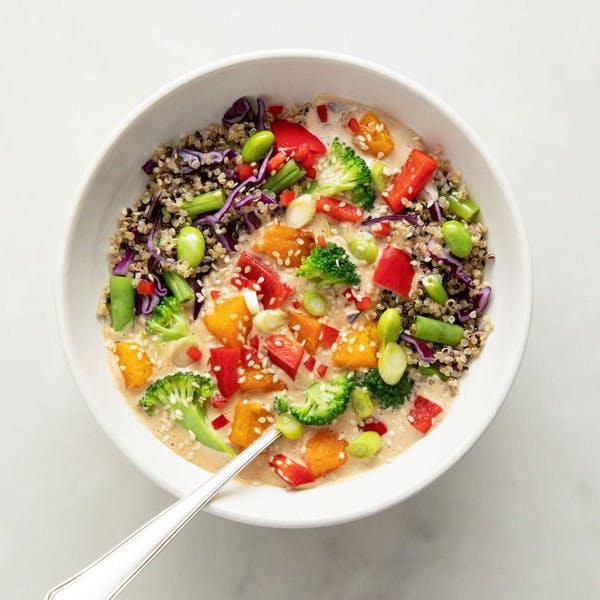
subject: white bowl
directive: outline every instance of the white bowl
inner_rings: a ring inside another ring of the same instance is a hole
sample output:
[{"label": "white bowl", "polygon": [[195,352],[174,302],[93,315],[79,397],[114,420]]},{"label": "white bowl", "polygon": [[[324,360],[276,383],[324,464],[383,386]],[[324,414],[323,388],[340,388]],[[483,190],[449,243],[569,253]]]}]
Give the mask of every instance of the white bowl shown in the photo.
[{"label": "white bowl", "polygon": [[496,326],[480,358],[461,381],[461,390],[444,422],[393,462],[356,477],[302,491],[291,492],[270,486],[254,487],[233,483],[208,506],[210,512],[233,520],[265,526],[292,527],[323,526],[357,519],[381,510],[409,497],[443,473],[472,446],[498,412],[517,372],[528,335],[532,298],[532,277],[526,233],[514,199],[501,169],[470,127],[438,98],[395,72],[362,60],[328,53],[303,51],[272,51],[236,57],[205,66],[164,87],[135,109],[118,127],[90,165],[68,218],[68,229],[59,266],[58,311],[65,350],[76,381],[96,419],[126,456],[155,483],[179,497],[206,479],[210,474],[179,457],[154,437],[121,398],[107,364],[101,328],[95,314],[96,301],[107,278],[106,248],[119,214],[142,190],[146,180],[140,166],[159,144],[219,120],[225,108],[241,95],[264,95],[268,102],[288,104],[309,99],[323,91],[369,104],[399,118],[421,134],[430,147],[440,142],[455,166],[460,167],[489,227],[489,246],[497,257],[488,267],[487,277],[493,284],[493,300],[488,311]]}]

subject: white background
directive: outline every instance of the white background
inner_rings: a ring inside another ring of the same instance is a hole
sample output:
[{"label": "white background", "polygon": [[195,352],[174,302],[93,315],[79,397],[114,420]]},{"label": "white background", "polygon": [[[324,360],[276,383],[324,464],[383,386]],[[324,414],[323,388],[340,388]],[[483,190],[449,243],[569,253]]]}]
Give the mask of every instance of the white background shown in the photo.
[{"label": "white background", "polygon": [[389,12],[381,2],[278,2],[104,1],[91,3],[32,0],[18,4],[0,1],[0,201],[4,245],[0,303],[2,346],[0,534],[0,599],[39,598],[48,587],[82,567],[171,501],[169,496],[145,479],[120,455],[93,420],[72,381],[60,347],[54,308],[55,261],[65,214],[80,176],[101,142],[132,107],[160,85],[205,62],[243,51],[287,46],[337,50],[381,62],[422,83],[443,98],[471,123],[497,156],[515,190],[531,239],[535,276],[535,306],[530,341],[521,371],[501,413],[475,448],[437,482],[400,506],[354,524],[308,531],[278,531],[238,525],[202,513],[122,596],[129,599],[202,598],[343,598],[462,599],[600,598],[600,395],[598,225],[600,221],[598,173],[600,86],[600,11],[597,1],[507,0],[487,5],[479,1],[391,2]]}]

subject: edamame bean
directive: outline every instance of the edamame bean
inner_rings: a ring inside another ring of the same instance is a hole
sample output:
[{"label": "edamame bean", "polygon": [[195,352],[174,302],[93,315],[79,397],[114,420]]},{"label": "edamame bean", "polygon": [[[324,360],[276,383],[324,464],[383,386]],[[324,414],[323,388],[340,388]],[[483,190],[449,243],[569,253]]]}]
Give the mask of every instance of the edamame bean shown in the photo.
[{"label": "edamame bean", "polygon": [[284,413],[277,416],[276,421],[276,425],[277,427],[285,437],[291,440],[297,440],[302,437],[304,429],[302,424],[289,413]]},{"label": "edamame bean", "polygon": [[444,305],[448,300],[448,296],[446,291],[444,288],[440,277],[434,274],[430,274],[422,278],[422,283],[425,290],[429,297],[440,305]]},{"label": "edamame bean", "polygon": [[262,130],[250,136],[243,146],[241,154],[242,161],[245,163],[250,163],[258,161],[265,157],[269,149],[273,144],[275,139],[274,134],[269,130]]},{"label": "edamame bean", "polygon": [[319,291],[312,289],[307,289],[302,293],[301,300],[303,308],[310,314],[314,316],[322,316],[326,314],[329,307],[329,303],[326,297]]},{"label": "edamame bean", "polygon": [[374,407],[369,393],[365,389],[355,388],[351,395],[351,399],[352,407],[357,417],[363,420],[369,417],[373,413]]},{"label": "edamame bean", "polygon": [[197,227],[187,226],[182,228],[177,236],[177,256],[178,260],[186,261],[190,267],[194,267],[198,266],[204,257],[205,253],[205,240],[203,234]]},{"label": "edamame bean", "polygon": [[382,446],[382,440],[380,435],[374,431],[365,431],[357,436],[348,446],[347,450],[350,455],[356,458],[370,458],[380,450]]},{"label": "edamame bean", "polygon": [[394,342],[387,342],[380,352],[378,360],[378,370],[381,377],[387,385],[394,385],[398,383],[402,377],[407,366],[407,356],[403,347]]},{"label": "edamame bean", "polygon": [[380,343],[394,342],[397,341],[402,329],[402,320],[397,309],[393,308],[387,308],[381,315],[377,324],[377,333]]},{"label": "edamame bean", "polygon": [[351,238],[348,244],[348,248],[351,254],[357,258],[363,260],[369,264],[373,263],[376,259],[378,254],[378,248],[373,238],[369,234],[363,233],[358,233]]},{"label": "edamame bean", "polygon": [[380,193],[386,190],[388,183],[389,177],[385,173],[385,165],[382,161],[377,161],[372,166],[371,170],[373,185],[378,192]]},{"label": "edamame bean", "polygon": [[456,256],[460,258],[465,258],[472,252],[472,242],[470,233],[466,226],[460,222],[455,220],[445,221],[442,227],[442,233],[446,244],[450,251]]}]

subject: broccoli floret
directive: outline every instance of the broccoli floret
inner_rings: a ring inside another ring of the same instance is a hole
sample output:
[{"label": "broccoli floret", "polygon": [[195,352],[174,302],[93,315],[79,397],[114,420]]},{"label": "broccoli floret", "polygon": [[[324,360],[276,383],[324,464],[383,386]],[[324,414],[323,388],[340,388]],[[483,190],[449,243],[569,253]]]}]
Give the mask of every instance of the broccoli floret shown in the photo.
[{"label": "broccoli floret", "polygon": [[377,369],[371,368],[361,381],[361,385],[365,386],[369,392],[378,402],[382,408],[395,408],[403,404],[410,396],[415,382],[405,373],[397,384],[391,386],[385,382],[380,375]]},{"label": "broccoli floret", "polygon": [[342,143],[339,139],[335,138],[330,149],[329,162],[319,174],[317,178],[318,191],[323,195],[334,196],[344,193],[349,201],[366,210],[370,210],[374,206],[375,194],[372,184],[372,177],[370,169],[362,158],[356,155],[352,148]]},{"label": "broccoli floret", "polygon": [[321,382],[315,382],[306,389],[304,405],[290,406],[290,411],[297,420],[306,425],[327,425],[344,412],[348,403],[354,384],[353,374],[345,374],[332,379],[329,383]]},{"label": "broccoli floret", "polygon": [[146,322],[145,329],[146,334],[151,335],[159,335],[163,341],[172,341],[190,335],[189,325],[177,300],[173,296],[169,296],[162,299],[158,305],[154,308],[152,315]]},{"label": "broccoli floret", "polygon": [[150,385],[139,401],[140,405],[149,416],[153,414],[155,406],[159,405],[173,414],[178,425],[187,431],[191,431],[199,442],[212,449],[234,456],[235,452],[218,436],[214,432],[207,420],[206,401],[214,395],[214,383],[212,379],[205,375],[196,374],[190,371],[179,371],[161,378]]},{"label": "broccoli floret", "polygon": [[277,396],[273,402],[273,406],[274,410],[280,414],[288,413],[289,409],[289,406],[284,396]]},{"label": "broccoli floret", "polygon": [[350,286],[356,285],[360,283],[360,278],[357,272],[356,266],[350,259],[347,252],[341,247],[333,243],[329,242],[324,246],[315,246],[309,255],[302,258],[302,264],[296,272],[296,276],[303,277],[307,279],[314,280],[317,285],[323,285],[344,284]]}]

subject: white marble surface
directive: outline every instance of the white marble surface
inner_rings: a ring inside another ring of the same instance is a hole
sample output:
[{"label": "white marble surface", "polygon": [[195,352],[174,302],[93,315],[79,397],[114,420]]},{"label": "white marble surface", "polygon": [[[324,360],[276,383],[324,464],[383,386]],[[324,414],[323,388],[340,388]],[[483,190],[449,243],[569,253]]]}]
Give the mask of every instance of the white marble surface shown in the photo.
[{"label": "white marble surface", "polygon": [[[130,599],[299,597],[301,591],[314,598],[429,598],[462,599],[600,598],[600,437],[597,424],[600,414],[598,227],[600,215],[597,178],[600,89],[600,8],[596,1],[505,0],[485,8],[477,1],[395,3],[391,15],[368,4],[347,0],[342,11],[329,2],[251,3],[234,0],[202,9],[200,2],[76,2],[31,0],[26,3],[0,2],[0,161],[4,256],[1,280],[3,411],[0,510],[0,598],[39,598],[46,588],[83,566],[171,500],[133,469],[96,425],[73,384],[60,348],[53,304],[55,258],[63,217],[77,180],[98,145],[128,110],[161,84],[206,61],[245,50],[290,46],[339,50],[380,61],[425,84],[452,104],[479,132],[498,157],[514,187],[530,232],[536,277],[536,301],[530,341],[523,366],[505,406],[487,434],[461,462],[430,487],[402,505],[358,523],[311,531],[278,531],[243,526],[202,514],[122,596]],[[18,224],[25,214],[28,226]]]}]

